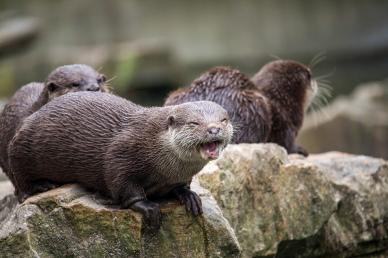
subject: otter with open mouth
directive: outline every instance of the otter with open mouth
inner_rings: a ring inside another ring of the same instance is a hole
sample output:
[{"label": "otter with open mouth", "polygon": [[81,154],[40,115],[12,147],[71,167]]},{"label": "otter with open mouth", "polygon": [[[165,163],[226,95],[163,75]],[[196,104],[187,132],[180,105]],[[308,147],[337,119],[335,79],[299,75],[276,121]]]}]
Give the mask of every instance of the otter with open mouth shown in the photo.
[{"label": "otter with open mouth", "polygon": [[191,191],[189,186],[193,176],[197,173],[211,160],[216,158],[229,142],[232,136],[233,129],[226,110],[214,102],[202,101],[182,104],[174,106],[145,108],[112,94],[79,92],[64,95],[53,100],[25,120],[10,145],[9,153],[11,169],[19,189],[18,200],[21,202],[34,193],[33,188],[35,181],[46,180],[61,184],[68,183],[78,183],[87,188],[98,191],[110,197],[123,208],[130,208],[141,213],[154,226],[159,226],[160,212],[158,204],[150,200],[172,194],[180,200],[193,215],[202,213],[201,201],[197,194]]}]

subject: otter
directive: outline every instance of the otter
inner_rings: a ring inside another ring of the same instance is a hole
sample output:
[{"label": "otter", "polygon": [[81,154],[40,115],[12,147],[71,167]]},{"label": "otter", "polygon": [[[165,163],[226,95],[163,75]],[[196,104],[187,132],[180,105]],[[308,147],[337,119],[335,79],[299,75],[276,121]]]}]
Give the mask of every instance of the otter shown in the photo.
[{"label": "otter", "polygon": [[[14,185],[17,192],[16,185],[12,175],[9,170],[8,165],[8,157],[7,150],[10,142],[21,123],[24,119],[39,109],[54,98],[71,92],[84,91],[99,91],[106,92],[105,83],[106,79],[104,75],[99,73],[89,66],[81,64],[68,65],[60,66],[50,73],[44,83],[30,83],[22,87],[13,95],[0,114],[0,166]],[[46,188],[53,187],[49,182],[42,182],[41,187]]]},{"label": "otter", "polygon": [[89,189],[97,191],[111,198],[123,208],[130,208],[141,213],[150,224],[157,227],[159,223],[160,212],[158,204],[150,200],[172,194],[185,204],[187,210],[196,215],[202,213],[201,201],[197,194],[190,190],[190,183],[194,175],[199,172],[209,160],[216,159],[232,138],[233,128],[229,121],[227,111],[215,103],[206,101],[194,102],[168,107],[142,107],[120,97],[104,93],[77,92],[58,97],[24,120],[23,124],[13,139],[9,147],[10,167],[19,189],[18,200],[22,202],[31,195],[35,194],[33,185],[35,181],[48,180],[59,184],[78,183]]},{"label": "otter", "polygon": [[285,147],[288,153],[299,153],[307,157],[308,153],[303,148],[295,144],[295,139],[302,124],[305,112],[317,90],[317,84],[311,78],[311,71],[301,63],[290,60],[278,60],[269,63],[250,79],[238,70],[227,67],[216,67],[204,73],[188,87],[176,90],[169,95],[165,102],[165,106],[174,105],[192,101],[205,100],[213,101],[221,105],[228,111],[233,125],[236,129],[232,143],[241,143],[273,142]]}]

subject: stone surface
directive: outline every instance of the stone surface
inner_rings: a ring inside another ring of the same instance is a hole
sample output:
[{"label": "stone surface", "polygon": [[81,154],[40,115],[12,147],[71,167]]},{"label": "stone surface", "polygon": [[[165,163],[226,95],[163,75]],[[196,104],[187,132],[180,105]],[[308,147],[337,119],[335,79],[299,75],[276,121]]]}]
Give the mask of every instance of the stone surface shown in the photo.
[{"label": "stone surface", "polygon": [[316,155],[305,158],[295,155],[287,156],[284,149],[274,144],[242,144],[228,146],[221,158],[209,164],[198,176],[201,185],[209,189],[215,198],[234,229],[243,251],[243,257],[353,257],[357,256],[374,257],[382,257],[388,245],[388,163],[384,160],[335,152]]},{"label": "stone surface", "polygon": [[358,87],[351,96],[338,98],[331,104],[321,110],[321,112],[307,116],[302,130],[298,139],[299,143],[312,153],[318,153],[333,150],[337,150],[351,153],[368,155],[388,159],[388,81],[383,82],[369,83]]},{"label": "stone surface", "polygon": [[0,243],[1,257],[238,257],[240,252],[236,238],[229,224],[223,216],[215,201],[206,190],[197,185],[193,186],[194,190],[199,193],[202,199],[204,212],[203,216],[195,218],[187,214],[184,207],[173,201],[163,201],[162,206],[162,226],[158,232],[152,232],[143,225],[141,215],[129,210],[125,210],[109,205],[109,201],[98,196],[86,192],[82,189],[74,185],[68,185],[30,198],[21,205],[16,205],[15,198],[10,195],[4,198],[0,203],[2,210],[6,207],[10,212],[4,217],[0,212]]}]

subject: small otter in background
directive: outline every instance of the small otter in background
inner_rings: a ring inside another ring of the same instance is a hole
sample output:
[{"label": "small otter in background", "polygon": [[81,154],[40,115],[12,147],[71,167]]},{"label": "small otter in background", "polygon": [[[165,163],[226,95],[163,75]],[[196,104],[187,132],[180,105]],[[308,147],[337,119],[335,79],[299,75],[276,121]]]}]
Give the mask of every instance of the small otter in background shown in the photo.
[{"label": "small otter in background", "polygon": [[[8,154],[7,152],[8,146],[18,128],[24,119],[39,109],[54,98],[71,92],[84,91],[99,91],[106,92],[105,83],[106,79],[104,75],[99,73],[90,66],[82,64],[74,64],[61,66],[52,71],[44,83],[30,83],[22,87],[13,95],[5,106],[0,115],[0,166],[14,185],[17,192],[16,185],[12,175],[9,170],[8,165]],[[46,182],[42,182],[41,187],[46,188],[52,187],[50,183]]]},{"label": "small otter in background", "polygon": [[318,87],[317,83],[312,77],[310,69],[301,63],[291,60],[277,60],[267,64],[257,73],[251,79],[256,86],[259,92],[265,96],[269,101],[271,105],[272,123],[271,130],[267,140],[269,142],[273,142],[285,147],[288,153],[297,153],[308,157],[308,152],[300,146],[296,145],[295,140],[303,123],[305,113],[312,102],[318,91]]},{"label": "small otter in background", "polygon": [[24,120],[23,124],[10,144],[9,150],[10,166],[18,188],[18,200],[21,202],[34,193],[34,183],[41,180],[48,180],[59,184],[70,183],[78,183],[87,188],[98,191],[110,197],[124,208],[129,208],[141,212],[154,227],[159,225],[160,210],[157,204],[147,199],[161,197],[171,193],[186,205],[186,209],[196,215],[202,213],[201,201],[197,194],[191,191],[189,187],[192,177],[202,169],[210,159],[216,159],[232,138],[233,129],[226,110],[216,103],[207,101],[194,102],[168,107],[145,108],[112,94],[77,92],[56,98]]},{"label": "small otter in background", "polygon": [[166,106],[178,104],[191,101],[206,100],[214,101],[224,107],[228,112],[236,131],[232,143],[244,143],[273,142],[285,147],[288,153],[297,153],[307,156],[308,154],[305,150],[295,144],[295,139],[302,124],[305,112],[317,91],[317,84],[311,78],[311,71],[303,64],[290,60],[278,60],[269,63],[262,68],[251,80],[239,71],[226,67],[216,67],[203,74],[188,87],[177,90],[171,93],[165,102]]}]

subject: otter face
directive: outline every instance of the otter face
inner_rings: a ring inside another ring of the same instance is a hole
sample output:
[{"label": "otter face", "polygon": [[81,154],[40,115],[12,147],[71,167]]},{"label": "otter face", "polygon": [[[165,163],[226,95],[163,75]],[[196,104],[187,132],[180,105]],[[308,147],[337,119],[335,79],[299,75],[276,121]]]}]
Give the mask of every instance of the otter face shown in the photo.
[{"label": "otter face", "polygon": [[56,97],[72,92],[85,91],[96,91],[104,92],[106,91],[105,87],[106,77],[102,74],[99,73],[89,66],[80,64],[76,64],[72,65],[67,65],[59,67],[52,72],[48,77],[45,84],[48,90],[49,94],[49,101]]},{"label": "otter face", "polygon": [[186,160],[204,160],[206,161],[218,158],[221,152],[231,140],[233,132],[233,127],[229,121],[229,117],[227,111],[219,105],[213,102],[207,101],[197,101],[174,106],[173,112],[168,118],[168,131],[170,142],[173,146],[173,148],[180,158]]}]

